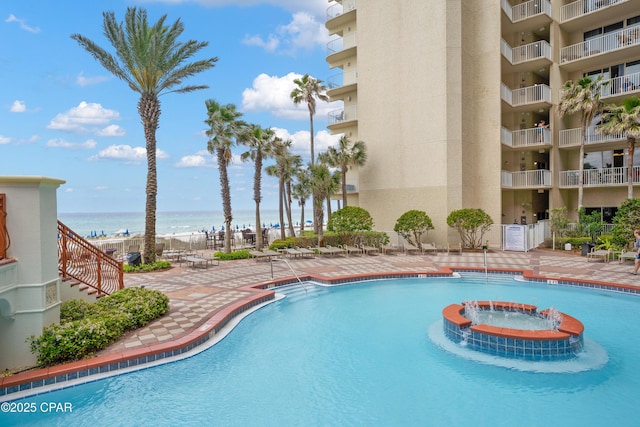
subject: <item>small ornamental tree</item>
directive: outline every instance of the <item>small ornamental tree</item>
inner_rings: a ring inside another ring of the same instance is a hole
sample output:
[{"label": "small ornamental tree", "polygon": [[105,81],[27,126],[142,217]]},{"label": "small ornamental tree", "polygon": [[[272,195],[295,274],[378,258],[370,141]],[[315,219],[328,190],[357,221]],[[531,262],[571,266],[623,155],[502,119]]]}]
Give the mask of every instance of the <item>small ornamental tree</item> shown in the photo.
[{"label": "small ornamental tree", "polygon": [[355,243],[356,235],[361,232],[373,230],[373,220],[369,212],[363,208],[355,206],[345,206],[332,214],[328,222],[327,227],[328,231],[332,231],[341,235],[344,242],[348,244]]},{"label": "small ornamental tree", "polygon": [[551,232],[557,234],[558,237],[564,237],[565,234],[569,226],[570,221],[567,214],[567,209],[568,208],[564,207],[549,209],[550,220],[550,224]]},{"label": "small ornamental tree", "polygon": [[484,234],[488,231],[493,223],[493,221],[489,215],[481,209],[468,208],[452,211],[447,218],[447,224],[458,231],[462,242],[463,247],[473,248],[473,249],[481,247],[484,238]]},{"label": "small ornamental tree", "polygon": [[397,221],[394,227],[394,231],[398,233],[411,244],[421,249],[422,249],[421,240],[421,235],[431,229],[434,229],[431,219],[424,211],[415,210],[411,210],[404,213]]},{"label": "small ornamental tree", "polygon": [[618,209],[613,219],[612,238],[612,243],[619,248],[625,248],[634,239],[633,232],[636,229],[640,229],[640,198],[632,198],[624,201]]}]

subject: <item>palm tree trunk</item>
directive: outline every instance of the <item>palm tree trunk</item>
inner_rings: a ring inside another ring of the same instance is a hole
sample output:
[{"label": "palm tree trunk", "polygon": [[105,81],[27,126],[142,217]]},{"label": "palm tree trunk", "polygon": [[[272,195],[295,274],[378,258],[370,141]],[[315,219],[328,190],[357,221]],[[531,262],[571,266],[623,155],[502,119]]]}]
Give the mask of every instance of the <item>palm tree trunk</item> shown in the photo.
[{"label": "palm tree trunk", "polygon": [[314,148],[314,131],[313,116],[311,108],[309,109],[310,123],[310,147],[311,163],[312,167],[315,163]]},{"label": "palm tree trunk", "polygon": [[219,169],[221,192],[225,225],[225,247],[224,249],[225,253],[231,253],[231,238],[232,234],[231,225],[232,219],[230,190],[229,185],[228,174],[225,157],[225,149],[220,147],[216,148],[217,154],[217,158]]},{"label": "palm tree trunk", "polygon": [[323,201],[322,199],[314,198],[314,226],[317,226],[318,246],[324,246],[323,225],[322,227],[323,219],[323,212],[322,207]]},{"label": "palm tree trunk", "polygon": [[343,168],[341,171],[342,179],[342,191],[343,207],[347,207],[347,194],[346,175],[347,171]]},{"label": "palm tree trunk", "polygon": [[327,209],[327,220],[328,222],[331,218],[332,211],[331,208],[331,196],[329,195],[328,194],[326,199]]},{"label": "palm tree trunk", "polygon": [[635,137],[628,137],[627,141],[628,143],[628,166],[627,164],[628,170],[628,199],[632,199],[633,197],[634,173],[633,169],[634,163],[635,141]]},{"label": "palm tree trunk", "polygon": [[300,200],[301,214],[300,231],[300,235],[302,235],[303,230],[304,232],[305,216],[305,203],[304,198],[301,198]]},{"label": "palm tree trunk", "polygon": [[295,231],[293,227],[292,218],[292,206],[291,185],[291,181],[289,178],[286,182],[286,208],[288,223],[289,232],[292,237],[295,237]]},{"label": "palm tree trunk", "polygon": [[579,153],[579,166],[578,189],[578,210],[580,211],[583,206],[583,197],[584,175],[584,151],[586,135],[586,125],[582,129],[583,135],[582,141],[581,143]]},{"label": "palm tree trunk", "polygon": [[285,195],[284,176],[281,172],[279,178],[279,219],[280,223],[279,225],[281,237],[282,241],[286,239],[284,224],[284,199]]},{"label": "palm tree trunk", "polygon": [[262,156],[259,150],[256,155],[255,162],[254,194],[255,208],[255,215],[256,249],[261,250],[263,246],[263,238],[262,233],[260,212],[261,192],[261,186]]},{"label": "palm tree trunk", "polygon": [[148,264],[154,263],[156,259],[155,243],[156,237],[156,218],[157,196],[156,142],[156,134],[160,113],[160,103],[156,96],[146,93],[141,96],[138,105],[138,111],[142,119],[144,130],[146,144],[147,160],[147,174],[146,193],[145,216],[144,257],[144,262]]}]

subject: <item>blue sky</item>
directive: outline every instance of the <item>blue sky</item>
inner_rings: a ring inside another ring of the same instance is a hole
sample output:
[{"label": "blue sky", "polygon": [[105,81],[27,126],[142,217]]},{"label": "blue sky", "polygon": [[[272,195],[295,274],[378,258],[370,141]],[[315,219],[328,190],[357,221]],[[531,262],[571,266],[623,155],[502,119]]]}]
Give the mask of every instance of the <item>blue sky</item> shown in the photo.
[{"label": "blue sky", "polygon": [[[193,59],[220,58],[214,68],[191,78],[184,83],[209,85],[208,89],[185,94],[169,94],[161,97],[160,127],[157,133],[158,161],[158,211],[222,210],[217,167],[214,156],[207,152],[205,99],[235,104],[248,122],[275,128],[279,136],[292,139],[295,153],[309,159],[308,111],[304,105],[294,106],[289,97],[293,79],[307,73],[324,81],[337,71],[329,69],[325,60],[328,37],[324,24],[329,3],[325,0],[113,0],[106,1],[66,0],[61,3],[48,0],[1,0],[0,9],[0,174],[46,176],[66,180],[58,192],[58,212],[143,212],[145,203],[146,160],[144,135],[137,110],[138,95],[109,73],[70,37],[74,33],[82,34],[112,53],[112,47],[102,34],[103,11],[111,10],[121,22],[129,5],[146,8],[151,24],[166,13],[168,25],[179,19],[185,24],[181,41],[191,39],[210,43]],[[239,161],[239,147],[230,170],[233,209],[253,209],[252,190],[253,164]],[[342,105],[319,102],[314,122],[316,133],[316,154],[338,140],[326,130],[327,113]],[[277,209],[277,181],[265,176],[263,183],[263,209]]]}]

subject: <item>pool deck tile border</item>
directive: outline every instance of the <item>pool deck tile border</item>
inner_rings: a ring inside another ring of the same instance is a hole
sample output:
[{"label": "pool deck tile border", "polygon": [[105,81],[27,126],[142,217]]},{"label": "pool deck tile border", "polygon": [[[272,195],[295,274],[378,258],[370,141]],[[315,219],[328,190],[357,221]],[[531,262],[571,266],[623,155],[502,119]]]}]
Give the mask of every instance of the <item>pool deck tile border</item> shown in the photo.
[{"label": "pool deck tile border", "polygon": [[[296,277],[288,277],[236,288],[250,292],[247,297],[228,304],[217,311],[199,327],[183,336],[174,340],[87,359],[46,368],[37,369],[6,377],[0,377],[0,399],[11,400],[11,394],[86,377],[113,372],[132,367],[141,367],[148,363],[183,354],[205,343],[218,332],[232,319],[243,312],[257,305],[274,299],[275,291],[278,287],[299,283]],[[522,275],[523,279],[530,282],[538,282],[549,285],[562,285],[596,289],[640,295],[640,287],[594,280],[565,278],[551,278],[541,275],[536,275],[532,270],[513,268],[493,268],[458,266],[442,267],[438,270],[403,272],[348,274],[337,277],[328,277],[312,274],[299,275],[301,281],[311,281],[327,285],[337,285],[347,283],[394,278],[414,278],[451,277],[455,273],[483,273],[517,275]]]}]

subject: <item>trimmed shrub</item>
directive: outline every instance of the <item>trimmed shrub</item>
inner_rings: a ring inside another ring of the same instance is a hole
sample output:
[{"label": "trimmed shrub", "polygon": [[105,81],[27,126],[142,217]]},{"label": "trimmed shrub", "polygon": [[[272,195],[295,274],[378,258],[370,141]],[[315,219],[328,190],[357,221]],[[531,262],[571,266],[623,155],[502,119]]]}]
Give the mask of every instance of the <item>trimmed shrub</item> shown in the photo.
[{"label": "trimmed shrub", "polygon": [[221,252],[219,251],[214,254],[214,257],[216,257],[220,260],[225,261],[242,259],[246,259],[250,257],[249,251],[244,249],[243,250],[239,250],[228,253]]},{"label": "trimmed shrub", "polygon": [[493,223],[493,221],[489,215],[481,209],[468,208],[452,211],[448,216],[446,221],[449,227],[454,228],[458,231],[461,240],[464,247],[475,249],[482,246],[484,237],[484,233],[488,231]]},{"label": "trimmed shrub", "polygon": [[39,337],[31,336],[28,340],[32,352],[37,354],[37,361],[39,366],[48,366],[81,359],[89,356],[95,352],[103,349],[118,339],[123,333],[137,328],[167,313],[169,309],[169,299],[165,295],[158,291],[141,288],[127,288],[115,292],[93,304],[77,300],[62,303],[60,324],[53,324],[45,328]]},{"label": "trimmed shrub", "polygon": [[402,237],[415,246],[421,248],[421,235],[431,229],[434,229],[431,219],[424,211],[414,210],[410,210],[401,215],[398,219],[394,227],[394,231],[399,233]]}]

